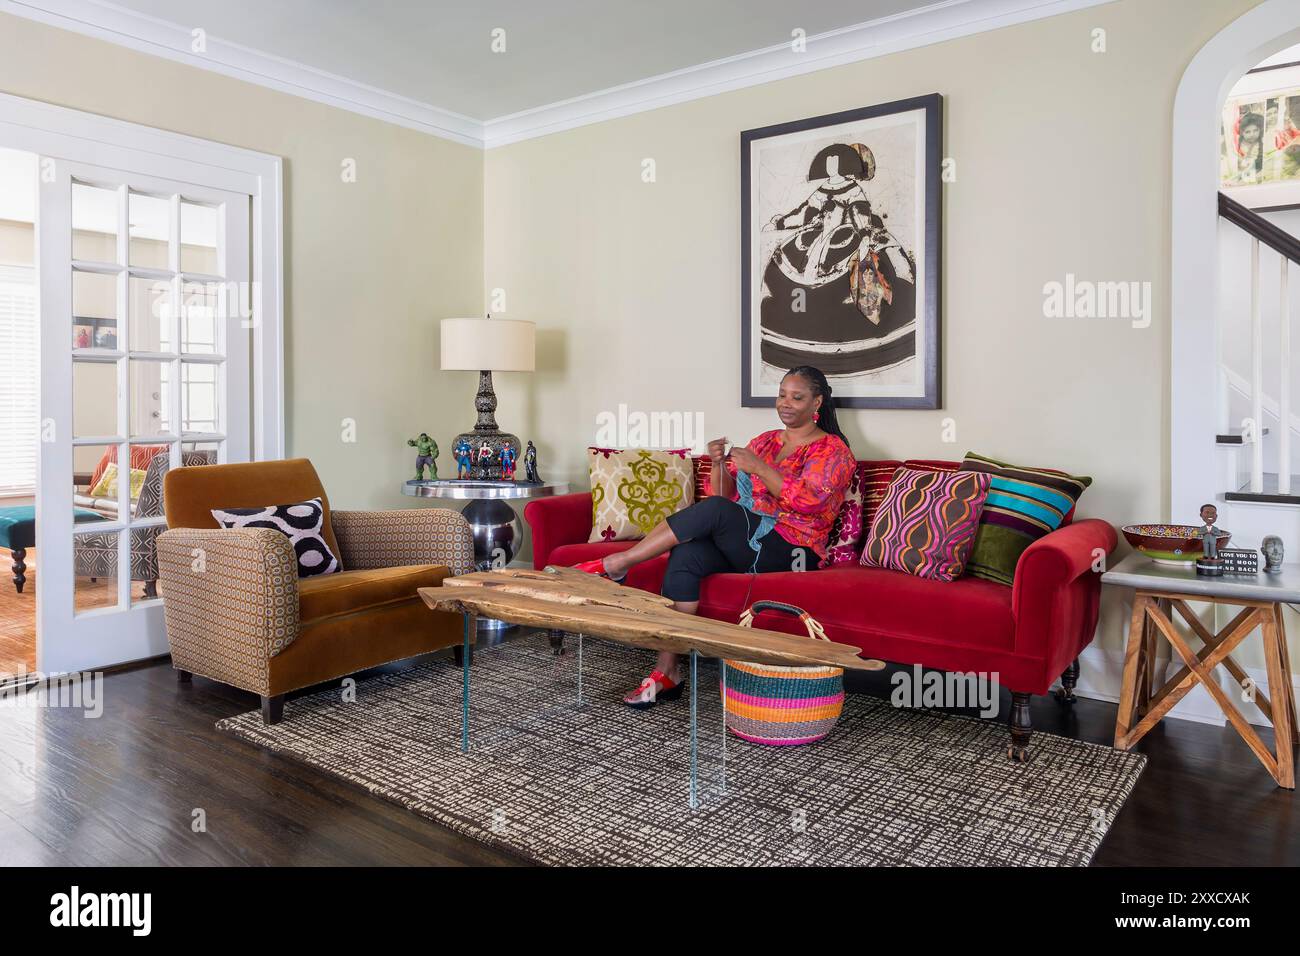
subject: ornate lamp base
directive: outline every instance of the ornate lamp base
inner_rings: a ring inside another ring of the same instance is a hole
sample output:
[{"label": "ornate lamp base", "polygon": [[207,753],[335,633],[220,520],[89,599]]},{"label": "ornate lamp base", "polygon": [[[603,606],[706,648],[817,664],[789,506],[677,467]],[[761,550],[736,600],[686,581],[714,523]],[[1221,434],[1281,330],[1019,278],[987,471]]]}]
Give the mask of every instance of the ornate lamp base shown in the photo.
[{"label": "ornate lamp base", "polygon": [[[494,415],[497,404],[492,382],[491,370],[482,370],[480,374],[479,389],[474,400],[478,418],[473,430],[456,436],[453,442],[453,449],[459,448],[464,441],[471,449],[469,475],[464,475],[457,467],[457,477],[475,480],[503,480],[502,452],[508,448],[512,450],[516,471],[522,467],[521,455],[522,447],[517,436],[501,431],[498,427]],[[486,444],[488,453],[483,453]]]}]

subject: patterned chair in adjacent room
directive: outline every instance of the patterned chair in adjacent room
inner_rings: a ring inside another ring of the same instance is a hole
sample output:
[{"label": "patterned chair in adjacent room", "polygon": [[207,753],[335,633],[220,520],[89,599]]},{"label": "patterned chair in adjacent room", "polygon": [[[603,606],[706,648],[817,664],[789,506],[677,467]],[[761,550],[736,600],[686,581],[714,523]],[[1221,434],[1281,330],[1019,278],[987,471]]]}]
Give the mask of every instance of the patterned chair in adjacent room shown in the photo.
[{"label": "patterned chair in adjacent room", "polygon": [[[259,695],[266,724],[280,720],[286,693],[376,666],[457,645],[463,640],[460,616],[429,610],[417,596],[417,588],[438,585],[448,576],[474,571],[473,540],[468,522],[456,511],[429,508],[395,511],[333,511],[310,460],[297,459],[176,469],[164,481],[168,528],[156,541],[167,632],[173,664],[183,682],[195,673]],[[321,534],[340,561],[343,571],[299,578],[296,554],[288,536],[269,528],[220,528],[212,509],[254,508],[308,501],[319,497],[325,511]]]}]

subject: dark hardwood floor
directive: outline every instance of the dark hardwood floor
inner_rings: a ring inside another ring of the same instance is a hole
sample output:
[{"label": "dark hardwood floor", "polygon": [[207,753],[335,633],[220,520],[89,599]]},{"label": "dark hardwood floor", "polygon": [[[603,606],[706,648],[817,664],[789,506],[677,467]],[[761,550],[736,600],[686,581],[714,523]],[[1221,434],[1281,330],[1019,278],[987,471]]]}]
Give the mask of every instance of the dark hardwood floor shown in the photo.
[{"label": "dark hardwood floor", "polygon": [[[167,662],[106,676],[104,716],[86,720],[78,710],[0,708],[0,865],[272,864],[277,865],[383,864],[514,865],[524,862],[461,837],[365,791],[214,730],[217,719],[257,708],[257,698],[200,678],[178,685]],[[1094,861],[1101,866],[1288,865],[1300,864],[1300,821],[1296,794],[1278,789],[1233,730],[1175,720],[1164,723],[1138,745],[1151,761]],[[1115,705],[1082,699],[1070,710],[1047,698],[1034,699],[1034,729],[1109,744],[1113,731]],[[853,689],[888,696],[888,671],[869,676]],[[206,833],[191,830],[196,809],[205,813]],[[1002,721],[1006,720],[1010,702],[1004,693]]]}]

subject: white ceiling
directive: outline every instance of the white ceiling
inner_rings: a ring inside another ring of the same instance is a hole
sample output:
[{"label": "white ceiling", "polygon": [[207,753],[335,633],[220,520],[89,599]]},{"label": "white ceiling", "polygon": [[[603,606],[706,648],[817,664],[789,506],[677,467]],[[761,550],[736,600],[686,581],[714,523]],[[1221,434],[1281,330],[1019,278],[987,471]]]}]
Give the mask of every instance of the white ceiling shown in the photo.
[{"label": "white ceiling", "polygon": [[[0,10],[470,145],[489,148],[566,129],[991,30],[1105,4],[1107,0],[564,0],[0,0]],[[496,30],[504,31],[505,52],[492,51]],[[807,43],[792,49],[795,33]]]},{"label": "white ceiling", "polygon": [[[279,0],[115,0],[116,5],[173,23],[204,29],[209,35],[476,119],[491,119],[707,62],[790,41],[792,29],[801,28],[809,36],[935,4],[935,0],[667,0]],[[491,52],[492,30],[505,30],[506,52]]]}]

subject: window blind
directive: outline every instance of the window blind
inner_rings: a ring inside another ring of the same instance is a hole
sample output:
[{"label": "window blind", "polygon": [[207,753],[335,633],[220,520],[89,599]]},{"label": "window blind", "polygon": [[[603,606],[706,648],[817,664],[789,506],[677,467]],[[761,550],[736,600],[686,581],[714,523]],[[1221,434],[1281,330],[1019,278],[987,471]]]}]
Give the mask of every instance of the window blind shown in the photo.
[{"label": "window blind", "polygon": [[35,495],[38,452],[39,368],[36,275],[32,268],[0,265],[0,496]]}]

